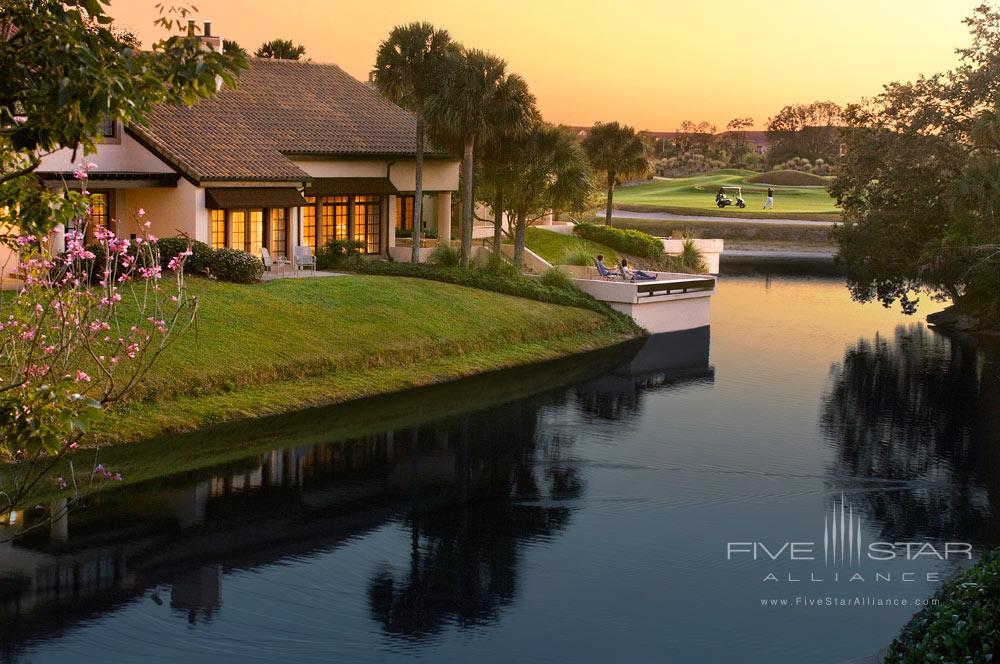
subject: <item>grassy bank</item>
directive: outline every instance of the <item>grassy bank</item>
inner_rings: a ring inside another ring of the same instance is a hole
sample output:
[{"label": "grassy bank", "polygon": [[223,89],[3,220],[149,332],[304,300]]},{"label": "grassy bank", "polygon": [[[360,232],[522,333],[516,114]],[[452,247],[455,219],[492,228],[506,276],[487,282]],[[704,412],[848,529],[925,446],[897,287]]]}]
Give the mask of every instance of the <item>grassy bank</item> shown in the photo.
[{"label": "grassy bank", "polygon": [[[622,187],[615,192],[615,206],[621,209],[641,211],[661,211],[695,216],[700,215],[743,217],[762,217],[836,220],[840,217],[834,201],[824,186],[771,185],[774,190],[774,210],[763,210],[764,199],[769,185],[752,181],[761,174],[732,168],[688,177],[674,178],[657,178],[642,184]],[[718,208],[714,202],[719,186],[742,186],[743,196],[747,203],[747,209]]]},{"label": "grassy bank", "polygon": [[611,264],[619,259],[618,252],[604,244],[576,237],[533,227],[529,227],[526,234],[526,246],[540,256],[553,265],[568,264],[584,264],[582,260],[573,260],[587,257],[586,265],[592,265],[594,257],[602,254],[605,258],[605,264]]},{"label": "grassy bank", "polygon": [[266,416],[385,393],[565,355],[612,344],[632,336],[619,323],[594,311],[530,300],[423,279],[359,275],[342,277],[279,280],[250,287],[195,279],[190,287],[201,299],[198,323],[167,350],[125,405],[97,432],[99,442],[121,442],[204,427],[227,421]]},{"label": "grassy bank", "polygon": [[703,222],[699,224],[696,220],[668,220],[613,218],[612,226],[637,230],[663,237],[686,235],[701,238],[722,238],[727,249],[760,249],[814,251],[835,251],[836,246],[830,235],[830,228],[807,223],[790,225],[764,224],[754,224],[750,222]]}]

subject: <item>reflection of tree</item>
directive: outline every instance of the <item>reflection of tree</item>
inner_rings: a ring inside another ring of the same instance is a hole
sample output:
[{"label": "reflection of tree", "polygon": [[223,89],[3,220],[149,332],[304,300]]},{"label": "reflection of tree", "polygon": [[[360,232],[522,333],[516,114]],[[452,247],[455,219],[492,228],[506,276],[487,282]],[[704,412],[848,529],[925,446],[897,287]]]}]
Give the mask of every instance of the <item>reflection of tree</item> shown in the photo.
[{"label": "reflection of tree", "polygon": [[[410,569],[401,573],[383,565],[369,582],[370,611],[389,633],[418,639],[437,632],[450,621],[463,626],[478,625],[494,619],[500,609],[514,600],[521,549],[526,542],[551,536],[568,525],[571,508],[557,501],[579,497],[584,487],[574,467],[564,459],[570,442],[561,438],[543,438],[536,433],[538,408],[522,402],[490,413],[467,417],[447,429],[448,444],[454,451],[456,478],[443,505],[429,496],[414,496],[414,508],[406,523],[411,533]],[[421,430],[411,444],[419,445],[430,433]],[[415,472],[420,472],[418,457]]]},{"label": "reflection of tree", "polygon": [[832,367],[831,386],[824,400],[821,422],[830,440],[837,446],[837,474],[881,480],[877,491],[865,492],[869,514],[885,524],[886,536],[911,537],[953,533],[971,541],[997,540],[992,514],[1000,513],[1000,489],[997,479],[1000,439],[1000,361],[974,346],[915,326],[897,329],[893,339],[861,340],[846,352],[843,362]]}]

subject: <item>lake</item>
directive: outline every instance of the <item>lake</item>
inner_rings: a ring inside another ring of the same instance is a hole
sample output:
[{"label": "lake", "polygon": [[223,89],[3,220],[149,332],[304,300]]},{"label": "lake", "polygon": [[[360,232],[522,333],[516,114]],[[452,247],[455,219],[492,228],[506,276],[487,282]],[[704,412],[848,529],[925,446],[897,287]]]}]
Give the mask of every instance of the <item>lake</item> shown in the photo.
[{"label": "lake", "polygon": [[105,491],[49,525],[45,508],[29,510],[0,529],[7,542],[0,544],[0,632],[7,661],[198,662],[240,661],[365,662],[846,662],[864,660],[884,647],[945,579],[1000,542],[1000,360],[997,350],[927,329],[917,318],[853,301],[836,278],[798,276],[722,276],[713,304],[711,328],[660,336],[599,354],[357,404],[199,434],[206,440],[267,438],[270,450]]}]

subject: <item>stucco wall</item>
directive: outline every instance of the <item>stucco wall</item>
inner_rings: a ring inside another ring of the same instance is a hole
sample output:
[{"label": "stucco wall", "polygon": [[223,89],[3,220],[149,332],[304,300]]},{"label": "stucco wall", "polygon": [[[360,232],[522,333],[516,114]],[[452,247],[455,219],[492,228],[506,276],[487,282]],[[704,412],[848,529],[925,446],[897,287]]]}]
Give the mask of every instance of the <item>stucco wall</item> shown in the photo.
[{"label": "stucco wall", "polygon": [[[388,171],[392,184],[400,191],[413,191],[415,187],[415,161],[395,161],[389,168],[389,161],[383,160],[301,160],[292,162],[312,177],[386,177]],[[459,174],[459,162],[452,160],[429,159],[424,161],[423,186],[425,191],[454,191],[458,190]]]},{"label": "stucco wall", "polygon": [[[147,150],[127,134],[123,133],[119,142],[98,144],[95,154],[86,155],[83,159],[97,164],[96,172],[107,171],[118,171],[164,173],[172,173],[176,171],[152,153]],[[43,157],[39,170],[43,172],[52,171],[60,172],[73,170],[77,164],[72,161],[72,150],[65,148]],[[77,162],[81,160],[81,155],[77,154]]]},{"label": "stucco wall", "polygon": [[136,210],[143,208],[146,213],[144,219],[151,222],[150,231],[158,237],[165,237],[186,234],[194,239],[209,243],[209,227],[208,212],[205,206],[205,196],[204,189],[199,188],[182,178],[178,183],[176,188],[132,189],[118,190],[116,216],[119,223],[119,234],[127,237],[131,234],[142,234],[134,217]]}]

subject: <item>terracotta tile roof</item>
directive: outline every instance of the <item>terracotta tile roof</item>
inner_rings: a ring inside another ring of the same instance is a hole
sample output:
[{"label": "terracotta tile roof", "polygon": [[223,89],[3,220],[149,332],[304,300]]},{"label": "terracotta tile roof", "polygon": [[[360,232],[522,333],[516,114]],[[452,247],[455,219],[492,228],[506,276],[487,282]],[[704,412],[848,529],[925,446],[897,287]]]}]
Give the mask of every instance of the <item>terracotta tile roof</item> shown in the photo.
[{"label": "terracotta tile roof", "polygon": [[[375,90],[346,73],[337,65],[285,60],[251,59],[250,68],[242,73],[236,89],[223,89],[215,99],[199,102],[192,107],[160,106],[151,113],[148,127],[129,127],[132,134],[196,181],[210,180],[301,181],[309,176],[291,162],[290,155],[373,156],[409,156],[415,153],[415,119],[411,114],[381,97]],[[428,157],[444,155],[428,149]]]}]

